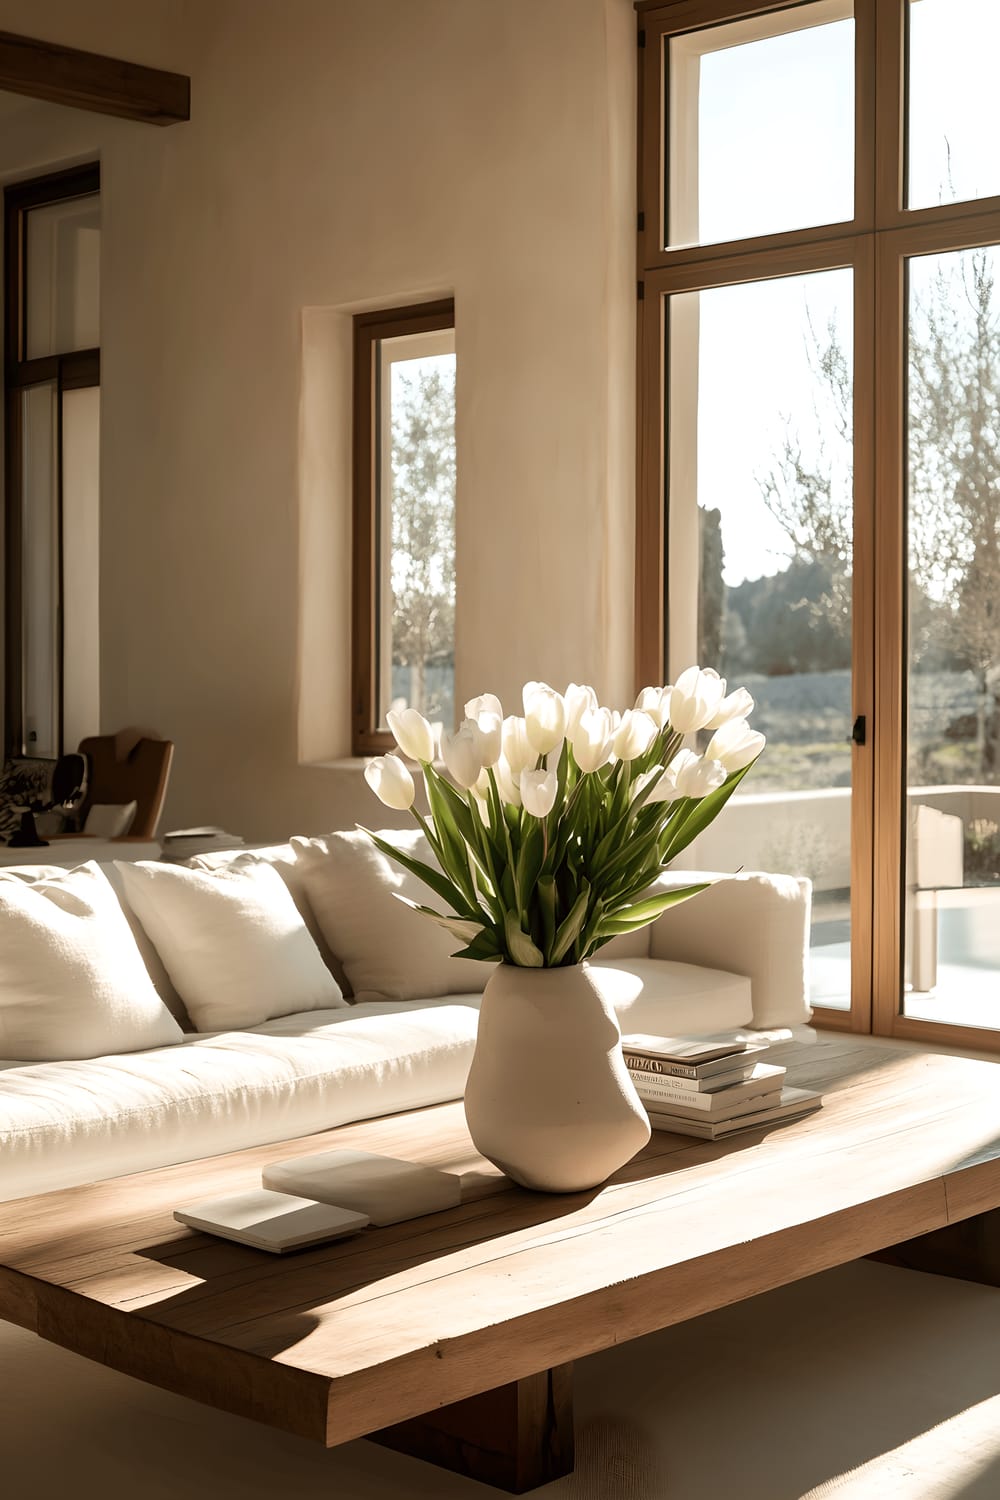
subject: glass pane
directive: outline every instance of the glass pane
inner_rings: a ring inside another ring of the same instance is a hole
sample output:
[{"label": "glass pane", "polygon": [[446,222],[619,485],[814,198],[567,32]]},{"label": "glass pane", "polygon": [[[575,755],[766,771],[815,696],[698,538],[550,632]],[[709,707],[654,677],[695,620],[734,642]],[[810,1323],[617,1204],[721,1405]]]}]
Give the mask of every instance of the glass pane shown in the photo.
[{"label": "glass pane", "polygon": [[453,329],[379,341],[379,605],[378,609],[379,707],[381,727],[390,708],[415,707],[431,720],[451,729],[454,723],[455,502],[455,358]]},{"label": "glass pane", "polygon": [[83,737],[97,732],[100,726],[99,696],[99,446],[100,388],[69,389],[62,395],[62,515],[64,567],[64,619],[63,638],[64,660],[64,744],[74,748]]},{"label": "glass pane", "polygon": [[668,58],[668,246],[707,244],[849,220],[854,217],[854,25],[852,0],[818,0],[814,3],[670,38]]},{"label": "glass pane", "polygon": [[757,702],[752,722],[769,737],[764,754],[722,815],[685,853],[687,867],[734,872],[741,867],[806,875],[813,881],[812,1004],[848,1008],[850,999],[852,468],[852,272],[839,270],[673,296],[669,306],[669,662],[671,675],[693,660],[719,669],[732,685],[746,685]]},{"label": "glass pane", "polygon": [[908,206],[913,209],[1000,194],[1000,159],[996,147],[996,112],[997,64],[1000,57],[1000,7],[995,0],[910,0],[908,7],[909,33],[908,104]]},{"label": "glass pane", "polygon": [[908,514],[909,608],[905,1015],[976,1026],[1000,1027],[1000,627],[1000,251],[992,247],[913,259],[909,264]]},{"label": "glass pane", "polygon": [[22,668],[23,752],[32,757],[56,757],[62,752],[59,740],[59,567],[57,391],[54,383],[29,388],[21,394],[22,444],[21,522],[22,526]]},{"label": "glass pane", "polygon": [[26,304],[26,356],[32,358],[99,347],[100,341],[99,308],[100,266],[100,196],[90,195],[83,198],[61,202],[34,209],[27,214]]}]

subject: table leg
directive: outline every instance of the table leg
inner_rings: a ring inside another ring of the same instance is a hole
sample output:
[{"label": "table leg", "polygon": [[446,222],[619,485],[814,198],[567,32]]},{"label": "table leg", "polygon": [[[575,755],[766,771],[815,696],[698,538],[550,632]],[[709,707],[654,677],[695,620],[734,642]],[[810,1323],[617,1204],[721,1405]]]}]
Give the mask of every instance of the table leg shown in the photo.
[{"label": "table leg", "polygon": [[521,1494],[573,1471],[572,1363],[567,1363],[494,1389],[369,1435],[371,1440],[515,1494]]},{"label": "table leg", "polygon": [[872,1257],[909,1268],[974,1281],[993,1286],[1000,1286],[1000,1209],[993,1209],[892,1247]]}]

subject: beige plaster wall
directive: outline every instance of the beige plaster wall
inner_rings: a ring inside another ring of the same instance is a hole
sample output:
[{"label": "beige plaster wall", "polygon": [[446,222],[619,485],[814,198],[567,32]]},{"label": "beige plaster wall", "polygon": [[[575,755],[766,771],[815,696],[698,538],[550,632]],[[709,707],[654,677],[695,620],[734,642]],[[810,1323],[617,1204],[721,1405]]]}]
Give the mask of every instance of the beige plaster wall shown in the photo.
[{"label": "beige plaster wall", "polygon": [[[511,700],[524,677],[591,681],[614,703],[631,699],[634,246],[634,18],[626,0],[305,0],[35,0],[31,34],[191,73],[192,122],[162,130],[31,104],[0,116],[0,173],[8,177],[101,153],[104,186],[101,600],[103,726],[150,723],[178,742],[165,826],[212,820],[258,840],[370,819],[374,805],[357,771],[305,765],[349,754],[349,313],[361,307],[453,293],[457,303],[459,491],[458,696],[493,689]],[[0,0],[0,29],[27,30],[22,0]]]}]

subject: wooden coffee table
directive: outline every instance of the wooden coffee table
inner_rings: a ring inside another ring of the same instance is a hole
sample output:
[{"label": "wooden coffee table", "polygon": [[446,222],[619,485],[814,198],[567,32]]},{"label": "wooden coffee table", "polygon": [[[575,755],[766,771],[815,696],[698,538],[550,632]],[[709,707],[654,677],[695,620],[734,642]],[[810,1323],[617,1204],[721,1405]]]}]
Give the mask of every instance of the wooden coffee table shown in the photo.
[{"label": "wooden coffee table", "polygon": [[845,1036],[783,1051],[791,1082],[826,1092],[824,1110],[803,1120],[712,1144],[661,1133],[602,1189],[563,1198],[515,1190],[283,1259],[183,1230],[172,1218],[173,1206],[256,1184],[265,1162],[344,1145],[461,1170],[482,1166],[466,1134],[460,1103],[391,1116],[297,1140],[0,1205],[0,1316],[80,1354],[157,1385],[332,1446],[365,1435],[519,1493],[572,1468],[571,1363],[574,1359],[890,1246],[899,1261],[996,1281],[1000,1183],[1000,1075],[994,1064],[924,1053]]}]

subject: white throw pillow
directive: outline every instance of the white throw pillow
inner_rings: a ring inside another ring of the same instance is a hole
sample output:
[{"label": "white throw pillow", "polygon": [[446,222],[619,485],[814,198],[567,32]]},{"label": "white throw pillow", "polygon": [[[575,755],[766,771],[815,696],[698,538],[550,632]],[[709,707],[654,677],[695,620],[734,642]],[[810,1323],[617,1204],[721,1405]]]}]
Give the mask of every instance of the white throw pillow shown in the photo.
[{"label": "white throw pillow", "polygon": [[[127,900],[118,868],[114,862],[92,861],[111,886],[129,926],[148,974],[158,994],[183,1031],[193,1032],[194,1028],[153,944]],[[42,881],[64,878],[66,867],[37,864],[6,868],[2,873],[9,878],[15,878],[31,886]]]},{"label": "white throw pillow", "polygon": [[134,800],[124,804],[93,804],[89,810],[82,832],[86,834],[107,839],[115,839],[127,835],[136,815],[137,804]]},{"label": "white throw pillow", "polygon": [[0,871],[0,1058],[32,1061],[84,1059],[169,1045],[183,1041],[183,1034],[153,986],[116,895],[95,864],[90,863],[31,884]]},{"label": "white throw pillow", "polygon": [[[445,904],[421,881],[381,853],[364,832],[335,832],[320,839],[293,839],[312,910],[331,949],[341,961],[357,1002],[418,999],[482,992],[493,969],[490,963],[451,957],[463,944],[446,930],[396,899],[395,892],[441,912]],[[389,829],[380,835],[395,847],[433,866],[434,862],[425,837],[419,830]]]},{"label": "white throw pillow", "polygon": [[155,946],[198,1031],[217,1031],[251,1026],[274,1017],[344,1005],[341,991],[322,959],[280,875],[266,863],[211,874],[167,864],[116,862],[127,898]]},{"label": "white throw pillow", "polygon": [[[330,949],[310,905],[304,881],[303,866],[300,853],[290,842],[279,845],[263,846],[251,849],[232,849],[208,852],[184,862],[184,867],[213,872],[225,869],[243,870],[259,863],[269,864],[278,872],[287,887],[298,910],[326,965],[331,970],[345,997],[351,993],[349,982],[338,959]],[[311,848],[313,841],[307,838],[296,838],[295,844]],[[320,842],[321,852],[326,853],[325,845]]]}]

